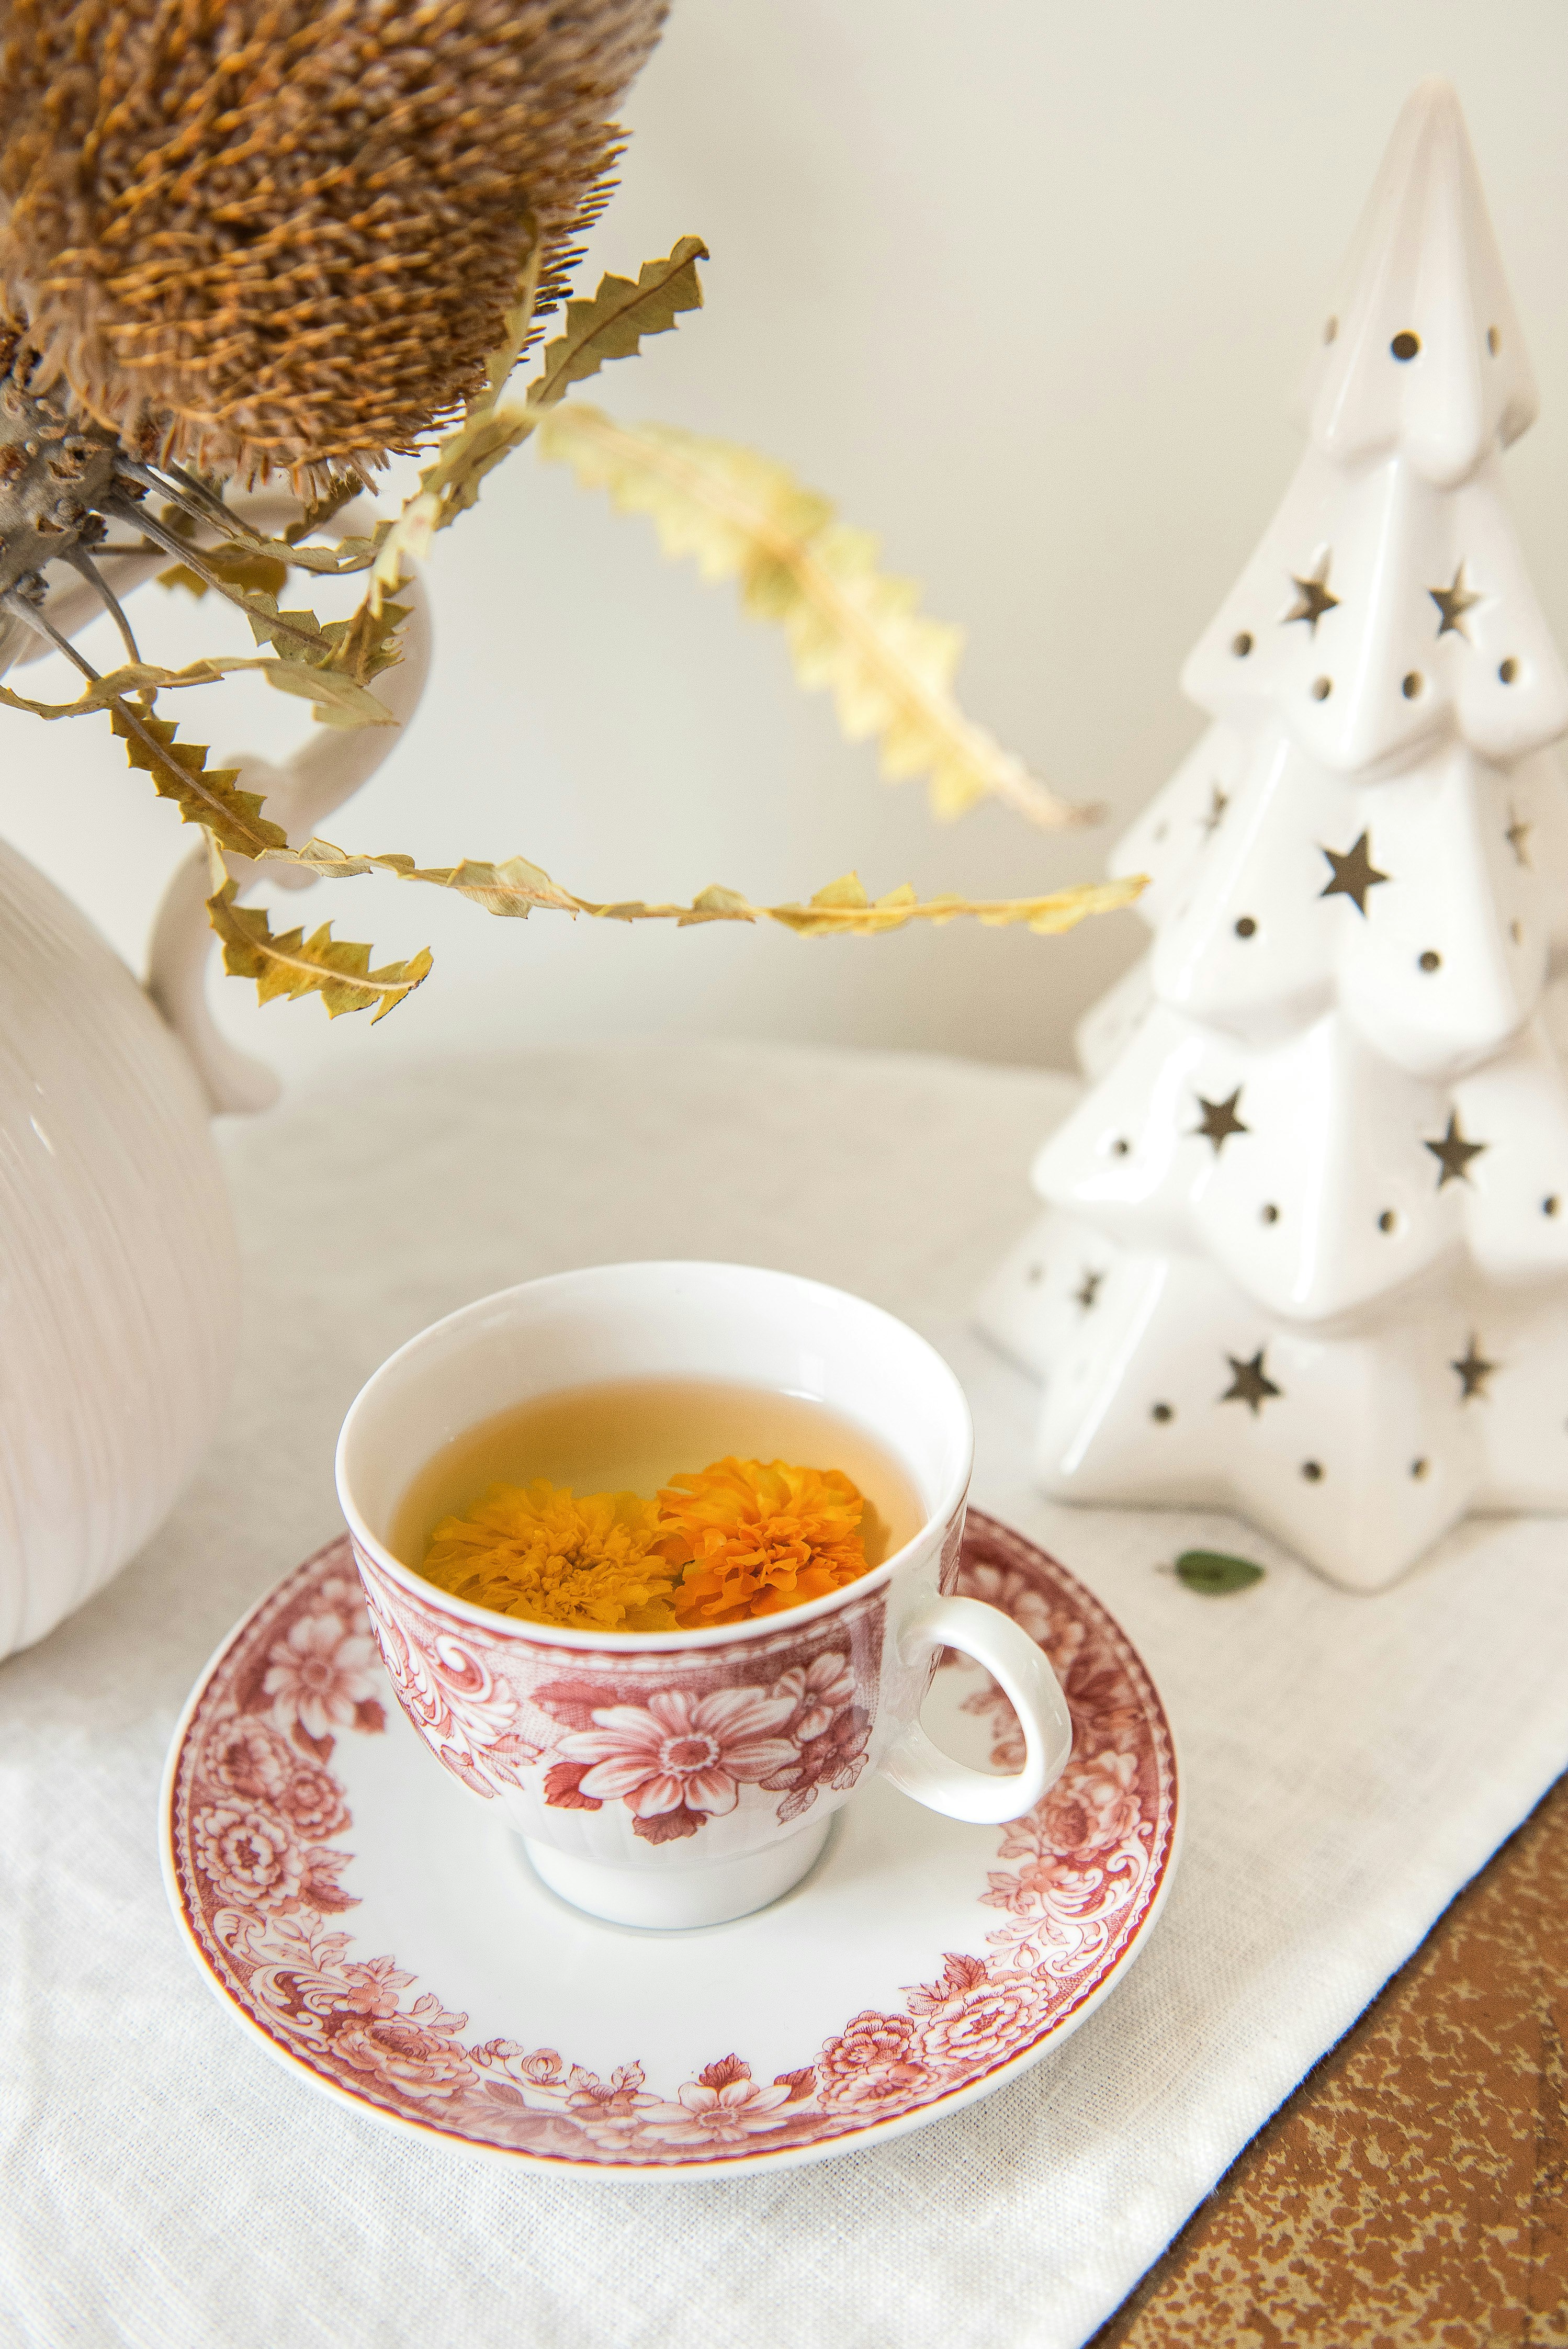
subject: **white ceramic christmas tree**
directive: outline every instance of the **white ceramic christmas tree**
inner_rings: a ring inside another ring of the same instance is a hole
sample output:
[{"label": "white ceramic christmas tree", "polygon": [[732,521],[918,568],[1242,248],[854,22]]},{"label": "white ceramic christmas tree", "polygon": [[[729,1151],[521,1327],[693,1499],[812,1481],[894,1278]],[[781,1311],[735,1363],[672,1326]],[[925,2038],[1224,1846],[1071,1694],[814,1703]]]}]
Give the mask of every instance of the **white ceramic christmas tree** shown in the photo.
[{"label": "white ceramic christmas tree", "polygon": [[1524,573],[1502,496],[1499,453],[1534,419],[1537,395],[1456,98],[1446,84],[1424,84],[1401,115],[1305,388],[1306,457],[1258,552],[1188,662],[1182,685],[1215,723],[1116,851],[1112,870],[1152,876],[1140,908],[1157,933],[1150,955],[1087,1019],[1079,1040],[1093,1090],[1038,1156],[1033,1180],[1051,1208],[998,1274],[981,1304],[984,1326],[1046,1381],[1036,1465],[1048,1491],[1079,1500],[1236,1506],[1348,1586],[1385,1585],[1466,1511],[1568,1509],[1568,1090],[1541,1016],[1545,986],[1568,957],[1568,801],[1548,744],[1568,730],[1568,681]]}]

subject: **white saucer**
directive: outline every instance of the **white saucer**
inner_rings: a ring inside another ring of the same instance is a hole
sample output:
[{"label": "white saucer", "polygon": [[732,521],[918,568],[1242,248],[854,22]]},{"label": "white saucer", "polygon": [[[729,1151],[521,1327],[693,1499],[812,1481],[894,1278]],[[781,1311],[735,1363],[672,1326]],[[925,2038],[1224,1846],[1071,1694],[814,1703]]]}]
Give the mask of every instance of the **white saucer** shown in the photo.
[{"label": "white saucer", "polygon": [[[367,2115],[487,2154],[613,2178],[691,2177],[813,2161],[922,2126],[1000,2085],[1072,2031],[1129,1971],[1168,1889],[1179,1831],[1176,1766],[1167,1716],[1140,1660],[1100,1604],[1053,1559],[997,1522],[971,1511],[958,1588],[1002,1606],[1047,1647],[1075,1714],[1075,1759],[1034,1815],[1006,1828],[963,1826],[922,1809],[878,1778],[857,1793],[808,1877],[769,1909],[702,1931],[649,1933],[594,1921],[544,1888],[514,1836],[449,1782],[396,1705],[370,1637],[346,1537],[295,1570],[244,1619],[201,1678],[174,1738],[164,1790],[164,1867],[175,1914],[213,1991],[277,2057]],[[957,1658],[939,1672],[922,1718],[960,1759],[1011,1769],[1012,1708],[979,1668]]]}]

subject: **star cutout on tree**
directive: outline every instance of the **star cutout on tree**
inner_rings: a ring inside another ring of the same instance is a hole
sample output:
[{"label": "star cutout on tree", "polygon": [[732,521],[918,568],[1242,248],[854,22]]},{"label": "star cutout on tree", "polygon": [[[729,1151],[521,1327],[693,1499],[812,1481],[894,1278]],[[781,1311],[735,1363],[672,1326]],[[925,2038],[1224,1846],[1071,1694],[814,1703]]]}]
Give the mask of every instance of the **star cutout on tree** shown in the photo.
[{"label": "star cutout on tree", "polygon": [[1200,819],[1202,830],[1206,837],[1212,834],[1221,821],[1230,803],[1229,796],[1221,791],[1217,782],[1211,785],[1211,795],[1210,810],[1204,817]]},{"label": "star cutout on tree", "polygon": [[1501,1366],[1483,1358],[1479,1352],[1477,1337],[1472,1333],[1468,1340],[1466,1351],[1463,1357],[1451,1362],[1450,1368],[1459,1376],[1461,1382],[1460,1402],[1477,1396],[1487,1399],[1486,1381]]},{"label": "star cutout on tree", "polygon": [[1441,613],[1438,637],[1449,632],[1458,633],[1469,643],[1469,633],[1464,625],[1464,616],[1471,607],[1484,599],[1479,592],[1469,590],[1464,584],[1464,564],[1462,561],[1457,568],[1451,586],[1445,588],[1433,588],[1427,591]]},{"label": "star cutout on tree", "polygon": [[1441,1168],[1437,1186],[1439,1191],[1451,1180],[1460,1179],[1469,1183],[1469,1162],[1490,1147],[1486,1143],[1470,1142],[1465,1139],[1459,1127],[1457,1114],[1450,1112],[1445,1135],[1440,1141],[1424,1140],[1424,1147],[1439,1161]]},{"label": "star cutout on tree", "polygon": [[1209,1139],[1213,1144],[1216,1155],[1220,1154],[1224,1143],[1231,1135],[1248,1133],[1251,1130],[1236,1114],[1241,1089],[1239,1085],[1224,1102],[1213,1102],[1198,1095],[1199,1104],[1203,1113],[1199,1125],[1191,1130],[1193,1135]]},{"label": "star cutout on tree", "polygon": [[1260,1415],[1264,1400],[1281,1397],[1282,1392],[1266,1374],[1264,1367],[1264,1349],[1261,1348],[1249,1361],[1243,1361],[1227,1353],[1226,1358],[1232,1374],[1231,1384],[1219,1400],[1222,1402],[1241,1401],[1248,1404],[1254,1416]]},{"label": "star cutout on tree", "polygon": [[1337,853],[1324,847],[1321,851],[1332,866],[1332,878],[1319,894],[1323,898],[1343,894],[1354,902],[1359,914],[1365,918],[1366,913],[1366,897],[1369,889],[1388,881],[1390,876],[1372,865],[1368,833],[1364,830],[1349,852]]},{"label": "star cutout on tree", "polygon": [[1075,1301],[1086,1312],[1094,1307],[1104,1276],[1102,1272],[1085,1268],[1081,1288],[1075,1294]]},{"label": "star cutout on tree", "polygon": [[1328,591],[1326,582],[1331,556],[1325,554],[1319,561],[1313,572],[1304,577],[1291,574],[1292,584],[1297,592],[1297,602],[1283,616],[1283,626],[1297,621],[1305,621],[1314,637],[1318,621],[1329,611],[1338,606],[1340,599]]},{"label": "star cutout on tree", "polygon": [[1526,843],[1532,828],[1531,824],[1521,820],[1511,806],[1510,812],[1511,821],[1503,835],[1512,850],[1516,862],[1520,866],[1528,868],[1532,862],[1526,851]]}]

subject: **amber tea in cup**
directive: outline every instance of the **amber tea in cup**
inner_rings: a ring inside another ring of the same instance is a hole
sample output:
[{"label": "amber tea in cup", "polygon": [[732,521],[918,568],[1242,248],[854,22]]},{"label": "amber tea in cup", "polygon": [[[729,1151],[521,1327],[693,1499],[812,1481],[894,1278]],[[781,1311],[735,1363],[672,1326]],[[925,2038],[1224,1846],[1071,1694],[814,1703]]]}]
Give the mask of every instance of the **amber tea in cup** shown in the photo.
[{"label": "amber tea in cup", "polygon": [[[532,1397],[452,1437],[411,1480],[393,1513],[389,1546],[405,1566],[478,1602],[537,1619],[589,1620],[585,1617],[539,1615],[499,1578],[489,1587],[479,1574],[458,1583],[448,1563],[454,1546],[437,1538],[457,1521],[476,1545],[475,1511],[493,1521],[485,1500],[537,1490],[537,1479],[562,1495],[638,1496],[649,1506],[680,1475],[691,1485],[723,1464],[785,1464],[823,1473],[854,1489],[847,1516],[861,1572],[877,1568],[911,1540],[925,1523],[925,1511],[906,1471],[863,1426],[808,1397],[722,1381],[654,1377],[605,1381]],[[664,1623],[664,1607],[643,1618],[599,1619],[600,1629],[642,1630]],[[788,1601],[789,1584],[781,1591],[765,1588],[753,1612],[774,1611]]]}]

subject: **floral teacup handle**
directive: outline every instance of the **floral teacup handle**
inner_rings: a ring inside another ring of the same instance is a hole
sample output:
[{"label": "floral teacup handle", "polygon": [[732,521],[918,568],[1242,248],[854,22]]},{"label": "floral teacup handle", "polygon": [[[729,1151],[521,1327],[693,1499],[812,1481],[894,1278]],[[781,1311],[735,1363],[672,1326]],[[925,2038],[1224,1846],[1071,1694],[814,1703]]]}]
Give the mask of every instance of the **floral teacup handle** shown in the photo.
[{"label": "floral teacup handle", "polygon": [[881,1769],[893,1784],[929,1808],[969,1823],[993,1824],[1016,1819],[1031,1810],[1063,1773],[1072,1751],[1073,1725],[1065,1699],[1045,1654],[1019,1625],[995,1607],[963,1597],[941,1597],[922,1609],[904,1627],[898,1643],[902,1661],[917,1668],[945,1647],[956,1648],[986,1668],[1010,1699],[1023,1733],[1026,1751],[1023,1765],[1015,1775],[995,1775],[956,1763],[940,1751],[917,1720],[904,1730],[882,1760]]}]

